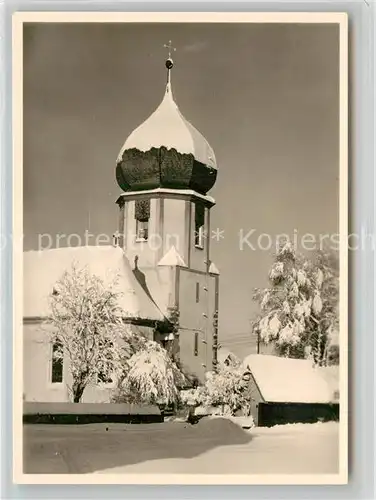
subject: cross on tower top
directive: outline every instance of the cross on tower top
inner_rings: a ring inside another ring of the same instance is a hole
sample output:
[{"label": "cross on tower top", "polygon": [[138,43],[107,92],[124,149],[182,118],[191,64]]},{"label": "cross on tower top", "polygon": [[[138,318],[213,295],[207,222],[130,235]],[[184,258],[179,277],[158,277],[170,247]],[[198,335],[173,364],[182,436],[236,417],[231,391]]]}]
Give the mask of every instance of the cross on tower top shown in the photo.
[{"label": "cross on tower top", "polygon": [[172,52],[176,51],[176,48],[172,46],[172,43],[170,39],[168,44],[164,44],[164,48],[167,48],[168,50],[168,58],[172,58],[171,57]]}]

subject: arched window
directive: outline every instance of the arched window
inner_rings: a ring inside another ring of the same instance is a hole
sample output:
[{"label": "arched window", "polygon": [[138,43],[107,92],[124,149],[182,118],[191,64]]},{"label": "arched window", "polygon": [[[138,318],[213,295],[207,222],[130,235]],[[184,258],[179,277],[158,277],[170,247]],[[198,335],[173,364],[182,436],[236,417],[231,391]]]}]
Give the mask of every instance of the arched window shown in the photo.
[{"label": "arched window", "polygon": [[57,341],[52,344],[52,359],[51,382],[54,383],[63,383],[63,361],[62,346],[60,342]]},{"label": "arched window", "polygon": [[150,199],[135,200],[135,208],[136,230],[136,240],[148,240],[150,212]]}]

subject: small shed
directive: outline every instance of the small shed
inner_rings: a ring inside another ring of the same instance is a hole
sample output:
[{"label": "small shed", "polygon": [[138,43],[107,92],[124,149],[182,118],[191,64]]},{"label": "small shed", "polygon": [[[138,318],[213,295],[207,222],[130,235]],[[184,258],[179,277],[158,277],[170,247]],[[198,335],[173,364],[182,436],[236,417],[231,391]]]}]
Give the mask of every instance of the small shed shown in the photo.
[{"label": "small shed", "polygon": [[270,355],[252,354],[245,358],[244,363],[245,367],[249,372],[249,388],[251,400],[251,412],[256,424],[260,426],[269,426],[280,424],[301,422],[306,423],[331,420],[337,420],[339,416],[338,389],[338,371],[331,370],[329,379],[324,368],[315,368],[309,360],[285,358]]}]

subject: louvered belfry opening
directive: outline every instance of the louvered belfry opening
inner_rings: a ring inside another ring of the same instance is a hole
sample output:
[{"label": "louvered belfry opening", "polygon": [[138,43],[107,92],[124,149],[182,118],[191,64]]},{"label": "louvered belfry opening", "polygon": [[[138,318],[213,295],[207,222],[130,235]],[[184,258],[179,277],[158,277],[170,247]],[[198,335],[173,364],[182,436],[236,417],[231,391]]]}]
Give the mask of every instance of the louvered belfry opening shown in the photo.
[{"label": "louvered belfry opening", "polygon": [[135,201],[135,208],[136,230],[136,236],[138,240],[148,240],[149,232],[150,207],[150,199],[140,199]]}]

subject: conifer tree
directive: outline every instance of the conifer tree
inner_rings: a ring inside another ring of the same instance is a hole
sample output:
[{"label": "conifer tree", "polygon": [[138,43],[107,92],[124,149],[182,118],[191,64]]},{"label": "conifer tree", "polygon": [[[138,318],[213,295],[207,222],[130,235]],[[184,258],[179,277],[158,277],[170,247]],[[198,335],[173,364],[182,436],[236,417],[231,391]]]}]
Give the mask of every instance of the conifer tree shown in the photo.
[{"label": "conifer tree", "polygon": [[274,262],[269,273],[269,288],[255,290],[254,299],[259,303],[260,312],[253,324],[253,329],[263,343],[267,344],[273,342],[279,355],[296,358],[312,358],[315,364],[326,365],[328,358],[328,353],[333,335],[338,332],[339,277],[337,256],[333,252],[327,251],[317,251],[311,259],[297,254],[291,242],[286,239],[279,245]]}]

